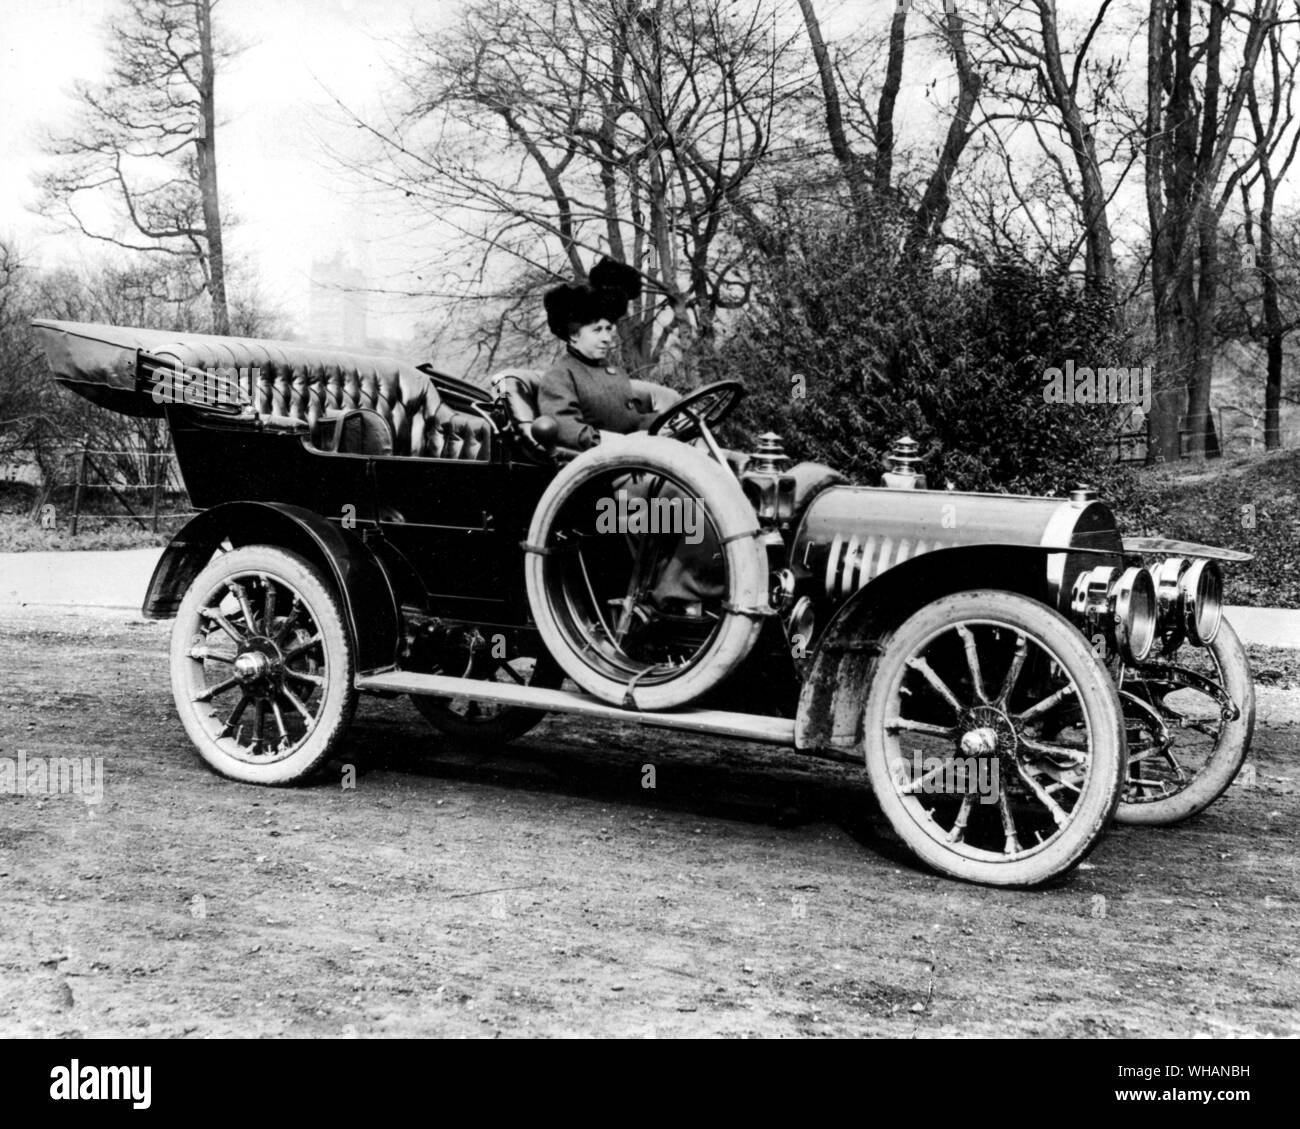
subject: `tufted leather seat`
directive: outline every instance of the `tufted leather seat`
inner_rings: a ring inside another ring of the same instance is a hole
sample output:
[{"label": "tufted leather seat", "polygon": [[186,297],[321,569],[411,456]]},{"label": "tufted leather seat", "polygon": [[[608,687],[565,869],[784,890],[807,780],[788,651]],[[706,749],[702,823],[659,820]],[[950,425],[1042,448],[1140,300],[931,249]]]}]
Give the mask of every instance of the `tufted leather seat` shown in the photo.
[{"label": "tufted leather seat", "polygon": [[388,456],[393,454],[393,437],[391,425],[383,415],[371,409],[360,408],[328,412],[310,432],[312,445],[325,452]]},{"label": "tufted leather seat", "polygon": [[406,362],[295,343],[121,327],[73,326],[80,331],[101,329],[114,340],[159,357],[236,381],[257,415],[286,417],[304,422],[315,431],[323,416],[358,409],[371,409],[383,417],[392,430],[393,454],[482,461],[490,459],[493,425],[485,418],[449,408],[428,376]]}]

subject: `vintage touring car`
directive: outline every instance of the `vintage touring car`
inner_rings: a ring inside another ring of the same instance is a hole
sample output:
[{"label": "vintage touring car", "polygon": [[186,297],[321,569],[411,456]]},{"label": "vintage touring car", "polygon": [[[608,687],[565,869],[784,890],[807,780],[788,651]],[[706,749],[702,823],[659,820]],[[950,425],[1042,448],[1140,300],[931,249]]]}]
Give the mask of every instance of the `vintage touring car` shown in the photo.
[{"label": "vintage touring car", "polygon": [[[1249,560],[1243,553],[1153,538],[1121,539],[1112,512],[1085,487],[1055,499],[924,490],[911,444],[900,442],[880,486],[852,486],[830,467],[789,461],[770,433],[751,455],[721,449],[713,435],[744,389],[729,381],[682,396],[646,383],[635,390],[658,415],[647,435],[613,438],[581,454],[556,448],[554,421],[537,415],[536,373],[508,370],[482,388],[422,366],[303,345],[38,320],[54,377],[91,400],[122,413],[166,417],[195,515],[164,550],[143,603],[146,616],[172,617],[171,678],[180,720],[204,760],[237,781],[282,785],[303,779],[341,746],[359,694],[411,695],[423,717],[450,740],[487,747],[520,736],[551,711],[774,744],[861,764],[889,824],[922,861],[951,876],[996,885],[1033,885],[1069,870],[1094,846],[1111,820],[1163,825],[1200,812],[1229,786],[1248,752],[1254,720],[1253,686],[1243,648],[1221,613],[1221,562]],[[697,601],[655,600],[652,588],[681,549],[684,531],[607,522],[610,498],[625,503],[631,483],[649,513],[681,513],[654,503],[674,497],[699,508],[719,585]]]}]

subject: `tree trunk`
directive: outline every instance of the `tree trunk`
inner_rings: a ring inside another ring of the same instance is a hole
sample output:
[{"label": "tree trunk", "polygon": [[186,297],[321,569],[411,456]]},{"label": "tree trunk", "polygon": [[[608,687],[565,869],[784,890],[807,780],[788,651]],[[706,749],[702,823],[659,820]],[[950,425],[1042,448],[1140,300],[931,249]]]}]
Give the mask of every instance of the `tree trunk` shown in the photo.
[{"label": "tree trunk", "polygon": [[[1193,99],[1180,106],[1178,120],[1186,121],[1186,143],[1179,148],[1180,168],[1179,200],[1184,209],[1183,240],[1196,239],[1196,265],[1183,268],[1177,263],[1174,271],[1197,277],[1192,338],[1194,344],[1188,376],[1188,403],[1186,423],[1189,455],[1198,459],[1206,456],[1206,437],[1210,428],[1209,403],[1213,371],[1213,324],[1217,295],[1217,213],[1212,207],[1195,205],[1201,197],[1195,176],[1204,174],[1207,157],[1213,151],[1218,118],[1223,9],[1221,0],[1212,0],[1204,52],[1206,72],[1202,97],[1199,149],[1192,134],[1196,124],[1196,107]],[[1190,24],[1190,0],[1179,0],[1179,50],[1184,50],[1185,22]],[[1180,58],[1179,74],[1193,65],[1190,59],[1184,65]]]},{"label": "tree trunk", "polygon": [[866,215],[867,195],[866,178],[859,158],[850,145],[845,132],[836,76],[833,69],[812,0],[798,0],[815,59],[823,94],[825,119],[833,154],[845,176],[856,215],[861,219]]},{"label": "tree trunk", "polygon": [[1151,413],[1148,418],[1147,463],[1156,463],[1177,460],[1181,454],[1179,427],[1185,414],[1186,396],[1186,382],[1183,376],[1183,359],[1186,355],[1186,344],[1174,319],[1168,318],[1157,329],[1157,362],[1154,367],[1155,381]]},{"label": "tree trunk", "polygon": [[1152,0],[1148,52],[1147,191],[1152,240],[1152,286],[1159,357],[1157,382],[1161,408],[1153,412],[1148,461],[1167,461],[1182,457],[1180,430],[1188,409],[1187,392],[1194,383],[1193,371],[1197,357],[1196,298],[1191,261],[1183,258],[1191,226],[1190,202],[1194,192],[1197,136],[1191,46],[1192,0],[1173,0],[1174,10],[1168,11],[1164,0]]},{"label": "tree trunk", "polygon": [[1274,185],[1270,176],[1265,175],[1264,192],[1260,216],[1260,242],[1259,267],[1262,282],[1264,323],[1267,358],[1267,367],[1264,402],[1264,442],[1266,451],[1281,448],[1280,414],[1283,370],[1283,347],[1285,332],[1280,306],[1280,298],[1275,266],[1273,227],[1274,199]]},{"label": "tree trunk", "polygon": [[[1259,220],[1259,254],[1256,266],[1261,286],[1263,316],[1256,335],[1254,326],[1250,326],[1252,337],[1263,337],[1267,357],[1263,422],[1265,450],[1281,448],[1280,412],[1282,393],[1284,339],[1288,329],[1283,320],[1277,271],[1274,225],[1276,187],[1286,176],[1300,146],[1300,130],[1295,131],[1279,167],[1274,166],[1274,156],[1284,142],[1286,130],[1293,120],[1291,101],[1300,60],[1285,55],[1280,27],[1274,26],[1268,36],[1269,66],[1258,68],[1273,79],[1269,88],[1269,111],[1267,117],[1262,113],[1256,85],[1253,81],[1247,91],[1247,101],[1257,147],[1260,153],[1258,178],[1263,188]],[[1249,229],[1249,186],[1242,184],[1242,196]]]},{"label": "tree trunk", "polygon": [[217,177],[216,149],[215,72],[211,22],[211,0],[194,0],[200,40],[201,72],[198,86],[202,131],[196,142],[199,182],[208,249],[208,282],[212,308],[214,333],[221,335],[230,334],[230,325],[226,289],[223,239]]},{"label": "tree trunk", "polygon": [[949,208],[951,180],[963,152],[972,135],[971,122],[982,84],[980,76],[973,66],[966,48],[962,18],[954,4],[945,4],[945,35],[956,67],[959,84],[957,105],[937,164],[929,178],[905,247],[905,257],[915,261],[931,249],[940,233]]},{"label": "tree trunk", "polygon": [[1192,335],[1194,346],[1188,378],[1187,428],[1189,437],[1187,454],[1197,458],[1218,453],[1218,445],[1210,413],[1210,397],[1212,386],[1214,354],[1214,318],[1218,296],[1218,226],[1212,211],[1208,208],[1202,218],[1198,249],[1199,271]]},{"label": "tree trunk", "polygon": [[908,10],[906,5],[897,5],[891,21],[886,73],[878,105],[876,140],[876,160],[874,180],[876,194],[883,199],[891,191],[893,157],[895,144],[893,119],[897,97],[901,87],[906,41],[906,23]]},{"label": "tree trunk", "polygon": [[1151,233],[1152,279],[1157,347],[1152,409],[1148,419],[1147,462],[1154,463],[1178,458],[1177,430],[1182,408],[1182,383],[1174,379],[1177,363],[1178,349],[1165,292],[1168,287],[1171,239],[1164,212],[1162,186],[1162,170],[1169,142],[1163,131],[1162,105],[1165,78],[1168,70],[1165,0],[1151,0],[1148,19],[1147,66],[1147,114],[1145,126],[1144,167],[1149,228]]},{"label": "tree trunk", "polygon": [[1116,274],[1112,235],[1108,223],[1106,195],[1096,152],[1095,137],[1079,110],[1075,90],[1066,76],[1062,62],[1055,0],[1038,0],[1048,95],[1061,113],[1081,179],[1086,243],[1085,284],[1091,292],[1107,296],[1114,295]]}]

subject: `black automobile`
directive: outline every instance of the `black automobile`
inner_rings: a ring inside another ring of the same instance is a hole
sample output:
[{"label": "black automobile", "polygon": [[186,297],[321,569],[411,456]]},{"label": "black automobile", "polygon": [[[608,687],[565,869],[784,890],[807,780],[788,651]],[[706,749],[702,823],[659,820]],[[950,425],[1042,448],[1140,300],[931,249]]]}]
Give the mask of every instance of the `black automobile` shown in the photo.
[{"label": "black automobile", "polygon": [[[659,414],[646,435],[610,439],[583,454],[556,448],[554,421],[537,417],[537,374],[507,370],[482,387],[400,361],[285,343],[38,320],[54,377],[95,402],[128,415],[165,416],[196,516],[169,543],[150,582],[143,613],[176,619],[170,652],[177,712],[201,756],[224,776],[277,786],[303,780],[341,746],[360,693],[407,694],[435,729],[463,745],[492,746],[521,735],[552,711],[776,744],[864,766],[877,801],[899,836],[930,866],[959,878],[997,885],[1038,884],[1077,865],[1111,822],[1170,824],[1201,811],[1231,784],[1250,747],[1255,701],[1245,651],[1222,614],[1221,564],[1250,558],[1199,544],[1120,537],[1111,510],[1085,487],[1059,499],[924,490],[911,441],[900,441],[879,486],[854,486],[826,465],[789,462],[774,434],[748,454],[722,449],[714,434],[744,390],[736,381],[710,385],[683,396],[644,382],[636,391]],[[688,544],[705,544],[716,584],[696,600],[657,600],[655,587]]]}]

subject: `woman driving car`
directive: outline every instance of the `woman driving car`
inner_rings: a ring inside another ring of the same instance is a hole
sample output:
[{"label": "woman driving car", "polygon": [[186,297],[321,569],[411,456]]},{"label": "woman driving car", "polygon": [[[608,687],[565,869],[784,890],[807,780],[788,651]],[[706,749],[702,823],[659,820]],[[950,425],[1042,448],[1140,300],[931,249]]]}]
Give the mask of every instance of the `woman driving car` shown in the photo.
[{"label": "woman driving car", "polygon": [[[540,412],[557,420],[559,445],[584,451],[600,443],[602,432],[624,435],[646,430],[659,413],[636,395],[626,371],[611,360],[617,322],[626,315],[630,301],[641,294],[641,276],[634,268],[604,257],[590,272],[589,284],[563,284],[545,293],[544,302],[549,330],[566,343],[566,348],[542,377],[538,399]],[[699,615],[701,601],[718,597],[726,590],[720,571],[721,555],[716,537],[706,521],[704,537],[693,545],[676,534],[673,550],[665,556],[650,599],[658,610]],[[645,476],[634,476],[626,488],[630,496],[646,490]],[[670,498],[676,492],[669,486],[660,492]]]},{"label": "woman driving car", "polygon": [[610,358],[617,333],[615,323],[626,315],[629,302],[641,294],[640,273],[627,266],[604,257],[591,271],[589,284],[564,284],[546,293],[544,300],[549,330],[567,344],[565,349],[543,376],[539,392],[539,411],[554,418],[558,425],[558,443],[563,446],[584,451],[600,442],[600,431],[626,434],[646,429],[656,414],[635,395],[628,374]]}]

